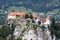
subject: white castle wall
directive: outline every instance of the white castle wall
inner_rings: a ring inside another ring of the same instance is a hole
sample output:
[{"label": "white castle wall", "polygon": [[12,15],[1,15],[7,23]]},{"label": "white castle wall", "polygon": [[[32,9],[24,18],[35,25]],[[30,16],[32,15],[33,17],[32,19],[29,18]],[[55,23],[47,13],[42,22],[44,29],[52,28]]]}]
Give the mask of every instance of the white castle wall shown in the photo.
[{"label": "white castle wall", "polygon": [[16,16],[12,16],[8,15],[7,19],[16,19]]}]

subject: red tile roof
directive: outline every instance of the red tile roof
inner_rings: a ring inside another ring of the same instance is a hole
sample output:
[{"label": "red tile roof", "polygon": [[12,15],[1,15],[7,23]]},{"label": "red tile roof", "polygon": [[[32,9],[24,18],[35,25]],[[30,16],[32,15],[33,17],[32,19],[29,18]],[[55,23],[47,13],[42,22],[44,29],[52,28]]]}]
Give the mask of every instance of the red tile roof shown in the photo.
[{"label": "red tile roof", "polygon": [[9,12],[8,15],[14,16],[19,15],[21,17],[25,16],[25,12]]}]

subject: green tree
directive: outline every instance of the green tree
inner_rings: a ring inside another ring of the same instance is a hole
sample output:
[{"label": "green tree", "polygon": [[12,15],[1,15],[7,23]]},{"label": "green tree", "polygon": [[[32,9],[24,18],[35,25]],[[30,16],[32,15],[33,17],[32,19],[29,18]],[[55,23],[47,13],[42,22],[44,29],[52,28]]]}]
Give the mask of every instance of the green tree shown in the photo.
[{"label": "green tree", "polygon": [[4,38],[6,40],[6,38],[9,34],[10,33],[10,29],[11,28],[7,27],[7,25],[3,25],[1,29],[0,27],[0,40],[2,38],[3,39]]},{"label": "green tree", "polygon": [[59,37],[60,39],[60,23],[56,23],[55,26],[56,24],[56,28],[55,31],[56,29],[55,34],[58,39]]},{"label": "green tree", "polygon": [[30,14],[30,19],[33,19],[32,14]]},{"label": "green tree", "polygon": [[18,38],[17,40],[22,40],[22,38]]},{"label": "green tree", "polygon": [[29,16],[27,13],[25,16],[26,19],[30,17]]},{"label": "green tree", "polygon": [[56,30],[55,25],[55,20],[53,16],[51,26],[49,28],[51,32],[52,37],[53,39],[53,35],[55,34],[55,28]]}]

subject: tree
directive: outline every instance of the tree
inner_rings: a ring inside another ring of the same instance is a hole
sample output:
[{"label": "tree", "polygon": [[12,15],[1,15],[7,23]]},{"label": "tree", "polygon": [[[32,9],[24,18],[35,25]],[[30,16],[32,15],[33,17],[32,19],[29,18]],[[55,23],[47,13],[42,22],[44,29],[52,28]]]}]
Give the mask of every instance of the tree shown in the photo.
[{"label": "tree", "polygon": [[53,16],[51,26],[50,25],[49,29],[51,32],[52,38],[53,40],[53,36],[55,33],[55,28],[56,30],[55,24],[55,20]]},{"label": "tree", "polygon": [[29,16],[27,13],[25,16],[26,19],[30,17]]},{"label": "tree", "polygon": [[59,26],[60,28],[60,23],[56,23],[54,18],[52,18],[52,23],[50,27],[49,28],[51,32],[52,37],[52,39],[54,34],[57,38],[60,38],[60,30]]},{"label": "tree", "polygon": [[3,39],[4,38],[6,40],[6,38],[9,34],[10,33],[10,29],[11,28],[7,27],[7,25],[3,25],[1,29],[0,27],[0,40],[2,38]]},{"label": "tree", "polygon": [[22,40],[22,38],[18,38],[17,40]]},{"label": "tree", "polygon": [[56,23],[55,26],[56,24],[56,28],[55,31],[56,29],[55,34],[58,39],[59,37],[60,39],[60,23]]},{"label": "tree", "polygon": [[54,28],[55,24],[55,20],[56,19],[52,18],[52,24],[51,24]]},{"label": "tree", "polygon": [[30,14],[30,19],[33,19],[32,14]]},{"label": "tree", "polygon": [[37,27],[36,24],[35,26],[34,24],[33,27],[36,31]]}]

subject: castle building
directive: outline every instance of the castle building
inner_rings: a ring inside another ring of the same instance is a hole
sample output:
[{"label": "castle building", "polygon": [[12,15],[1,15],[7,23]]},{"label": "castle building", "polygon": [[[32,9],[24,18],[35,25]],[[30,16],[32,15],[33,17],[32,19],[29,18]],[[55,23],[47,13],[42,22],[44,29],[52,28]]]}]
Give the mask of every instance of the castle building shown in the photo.
[{"label": "castle building", "polygon": [[50,25],[50,16],[47,16],[45,20],[47,21],[45,22],[44,23],[45,27],[51,26]]},{"label": "castle building", "polygon": [[7,19],[17,19],[15,18],[19,16],[20,17],[24,17],[25,16],[25,12],[9,12],[8,15]]},{"label": "castle building", "polygon": [[[16,19],[16,24],[19,24],[16,27],[14,32],[14,34],[16,36],[16,39],[17,39],[17,37],[19,37],[20,33],[22,30],[19,30],[19,29],[23,29],[26,26],[26,19],[22,19],[23,18],[25,17],[25,12],[9,12],[8,15],[7,19],[9,20],[9,19]],[[50,16],[48,15],[48,16],[46,16],[46,18],[43,19],[43,18],[41,18],[42,17],[35,14],[32,14],[32,16],[35,23],[37,23],[38,24],[38,22],[40,22],[40,24],[38,25],[43,26],[44,25],[45,27],[48,28],[48,26],[50,26]],[[35,32],[34,32],[35,30],[31,28],[28,29],[23,33],[22,40],[37,40],[37,35],[35,34]],[[50,35],[50,31],[47,29],[46,33],[49,37],[51,37],[49,36]],[[13,21],[8,22],[9,24],[12,25]],[[43,38],[42,39],[40,37],[41,37],[41,35],[39,35],[39,40],[41,39],[42,40]],[[16,19],[18,17],[21,18],[21,19]],[[40,34],[40,29],[39,31],[38,34]],[[42,32],[41,32],[42,35]],[[18,36],[17,36],[18,35]]]}]

